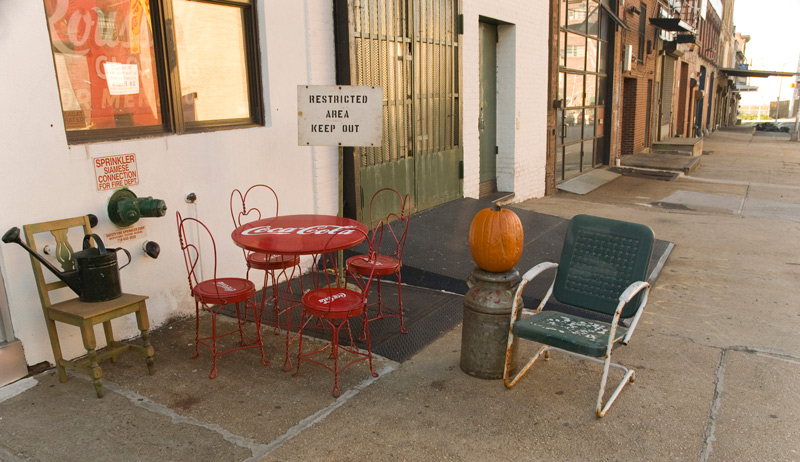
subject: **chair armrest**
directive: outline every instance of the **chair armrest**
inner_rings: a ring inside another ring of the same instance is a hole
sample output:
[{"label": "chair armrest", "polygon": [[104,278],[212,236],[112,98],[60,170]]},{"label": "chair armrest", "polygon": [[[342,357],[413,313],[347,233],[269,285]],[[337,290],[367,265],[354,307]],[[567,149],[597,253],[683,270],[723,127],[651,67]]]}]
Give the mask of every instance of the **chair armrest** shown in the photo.
[{"label": "chair armrest", "polygon": [[648,298],[650,286],[649,282],[637,281],[627,287],[619,298],[619,302],[614,316],[615,320],[614,325],[618,321],[622,310],[629,301],[640,292],[644,290],[644,292],[633,318],[631,324],[621,342],[622,344],[627,345],[628,342],[634,331],[645,306]]},{"label": "chair armrest", "polygon": [[[549,269],[558,267],[558,264],[553,262],[542,262],[527,271],[522,277],[522,279],[515,292],[514,298],[514,302],[511,315],[511,322],[512,326],[518,315],[518,311],[522,305],[522,293],[527,284],[543,272]],[[537,313],[541,311],[553,292],[553,281],[550,285],[548,291],[535,311]]]}]

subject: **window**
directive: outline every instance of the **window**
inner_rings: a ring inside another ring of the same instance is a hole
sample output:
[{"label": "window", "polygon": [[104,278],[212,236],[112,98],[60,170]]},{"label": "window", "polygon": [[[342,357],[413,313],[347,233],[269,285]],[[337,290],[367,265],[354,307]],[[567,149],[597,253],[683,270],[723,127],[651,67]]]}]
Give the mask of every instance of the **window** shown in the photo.
[{"label": "window", "polygon": [[256,13],[253,0],[44,0],[67,136],[70,143],[129,138],[167,133],[184,133],[264,124],[257,47]]}]

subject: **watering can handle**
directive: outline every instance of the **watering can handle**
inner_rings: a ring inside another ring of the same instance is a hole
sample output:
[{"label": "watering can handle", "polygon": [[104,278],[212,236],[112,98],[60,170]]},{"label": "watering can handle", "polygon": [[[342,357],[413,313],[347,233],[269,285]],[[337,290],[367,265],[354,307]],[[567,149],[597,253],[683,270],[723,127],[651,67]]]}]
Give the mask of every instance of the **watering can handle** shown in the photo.
[{"label": "watering can handle", "polygon": [[83,240],[82,249],[86,249],[90,248],[89,243],[90,238],[94,238],[94,240],[97,245],[97,247],[101,254],[106,253],[106,249],[102,241],[98,235],[93,233],[91,234],[86,234]]},{"label": "watering can handle", "polygon": [[127,249],[123,248],[117,248],[113,249],[109,249],[113,251],[117,251],[121,250],[124,251],[128,258],[128,262],[124,265],[118,268],[120,269],[120,270],[131,263],[132,258],[130,253]]}]

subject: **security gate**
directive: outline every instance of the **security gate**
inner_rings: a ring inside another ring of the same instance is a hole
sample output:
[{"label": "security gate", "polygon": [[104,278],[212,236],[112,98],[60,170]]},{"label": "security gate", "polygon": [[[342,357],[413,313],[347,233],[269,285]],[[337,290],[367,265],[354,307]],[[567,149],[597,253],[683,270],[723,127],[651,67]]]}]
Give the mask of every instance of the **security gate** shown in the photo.
[{"label": "security gate", "polygon": [[[459,69],[458,0],[337,0],[337,56],[340,84],[348,81],[341,74],[348,74],[350,85],[374,85],[383,87],[384,134],[382,147],[355,148],[349,174],[345,176],[345,189],[350,188],[351,210],[363,221],[369,221],[369,203],[373,193],[384,187],[392,187],[404,194],[412,194],[413,211],[419,211],[461,197],[460,162],[462,158],[460,135],[460,80]],[[347,14],[347,54],[343,48],[344,6]]]}]

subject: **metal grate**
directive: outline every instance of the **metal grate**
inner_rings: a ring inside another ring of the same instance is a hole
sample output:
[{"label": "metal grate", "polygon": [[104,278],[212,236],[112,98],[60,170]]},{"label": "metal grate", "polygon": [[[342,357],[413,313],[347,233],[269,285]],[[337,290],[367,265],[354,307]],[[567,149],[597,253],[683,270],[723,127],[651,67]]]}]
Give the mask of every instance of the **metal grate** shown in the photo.
[{"label": "metal grate", "polygon": [[357,149],[361,168],[397,161],[417,154],[447,150],[458,145],[458,53],[456,0],[350,0],[351,41],[353,45],[353,84],[382,86],[384,102],[384,138],[382,147]]}]

